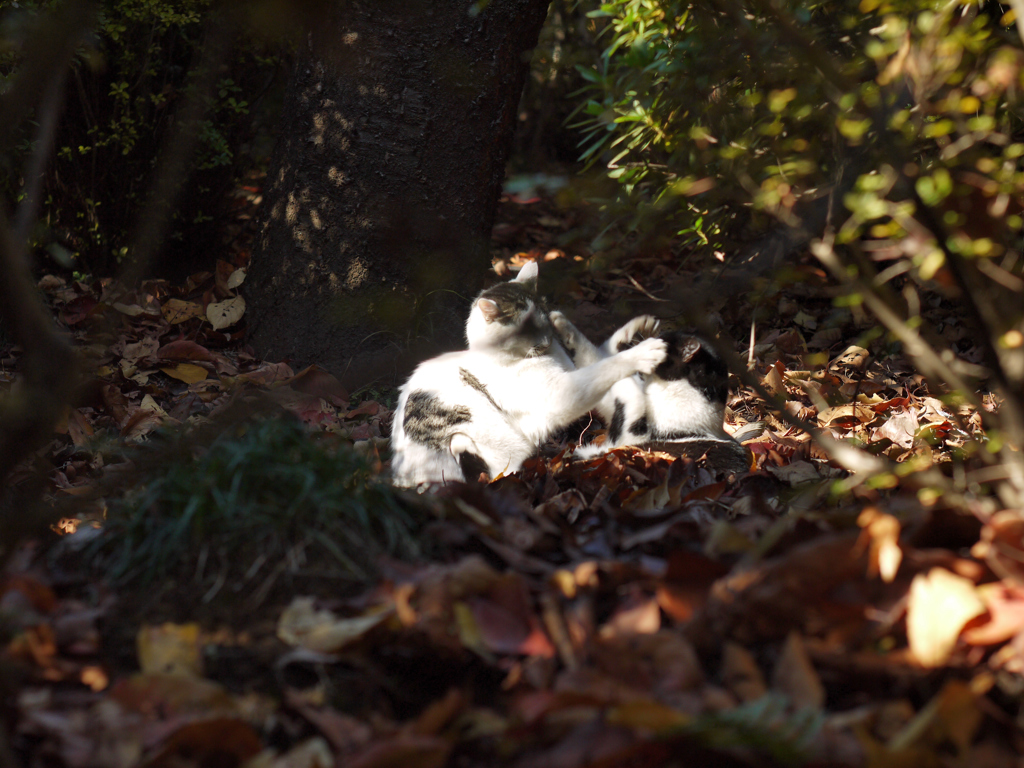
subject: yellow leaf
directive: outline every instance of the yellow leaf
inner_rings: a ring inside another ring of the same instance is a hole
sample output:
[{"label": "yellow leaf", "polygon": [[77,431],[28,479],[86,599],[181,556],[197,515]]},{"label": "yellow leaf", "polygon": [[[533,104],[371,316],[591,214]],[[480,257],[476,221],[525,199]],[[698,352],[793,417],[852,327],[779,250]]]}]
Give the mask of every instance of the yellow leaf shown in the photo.
[{"label": "yellow leaf", "polygon": [[213,303],[207,306],[206,314],[207,318],[215,330],[219,330],[235,324],[240,320],[245,310],[245,300],[239,296],[221,302]]},{"label": "yellow leaf", "polygon": [[464,601],[458,601],[453,604],[454,619],[460,641],[465,648],[475,652],[485,658],[490,658],[491,654],[484,641],[483,636],[470,607]]},{"label": "yellow leaf", "polygon": [[973,582],[944,569],[936,567],[927,573],[917,575],[911,584],[907,610],[907,632],[911,654],[925,667],[939,667],[949,659],[961,631],[966,623],[986,610]]},{"label": "yellow leaf", "polygon": [[604,719],[608,724],[623,726],[636,730],[641,730],[657,733],[672,731],[682,728],[689,724],[693,718],[685,714],[653,700],[645,699],[636,699],[608,709]]},{"label": "yellow leaf", "polygon": [[168,367],[162,368],[160,370],[171,377],[189,384],[205,380],[208,375],[206,369],[194,364],[188,363],[181,363],[172,368]]},{"label": "yellow leaf", "polygon": [[195,317],[203,317],[204,313],[201,305],[193,302],[172,298],[163,303],[162,310],[162,314],[165,320],[171,324],[176,324],[184,322]]},{"label": "yellow leaf", "polygon": [[192,623],[181,625],[166,623],[161,626],[144,625],[139,630],[136,640],[139,665],[143,674],[168,674],[202,676],[202,661],[198,624]]}]

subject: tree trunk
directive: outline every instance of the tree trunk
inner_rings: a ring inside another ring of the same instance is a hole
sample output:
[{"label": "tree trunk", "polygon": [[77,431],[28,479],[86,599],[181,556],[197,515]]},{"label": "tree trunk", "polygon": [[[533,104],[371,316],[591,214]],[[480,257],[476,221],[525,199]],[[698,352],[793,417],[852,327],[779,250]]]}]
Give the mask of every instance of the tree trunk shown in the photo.
[{"label": "tree trunk", "polygon": [[259,356],[322,365],[352,388],[381,378],[394,380],[426,356],[461,346],[468,304],[484,278],[489,261],[489,238],[531,50],[536,43],[549,0],[493,0],[474,16],[470,0],[335,0],[322,24],[311,30],[294,72],[284,107],[282,129],[268,175],[261,233],[254,249],[249,285],[251,340]]}]

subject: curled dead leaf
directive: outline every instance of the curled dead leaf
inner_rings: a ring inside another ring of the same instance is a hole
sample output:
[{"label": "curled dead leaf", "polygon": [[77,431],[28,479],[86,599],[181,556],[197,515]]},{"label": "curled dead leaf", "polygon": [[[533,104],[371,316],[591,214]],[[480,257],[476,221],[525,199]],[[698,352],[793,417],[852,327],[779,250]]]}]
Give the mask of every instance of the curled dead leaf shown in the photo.
[{"label": "curled dead leaf", "polygon": [[880,512],[876,507],[866,507],[856,521],[862,529],[862,534],[857,547],[869,547],[868,575],[872,576],[879,574],[884,582],[891,583],[895,577],[902,559],[902,551],[899,545],[900,523],[894,516]]},{"label": "curled dead leaf", "polygon": [[773,394],[783,397],[786,393],[784,373],[784,367],[779,363],[771,367],[765,376],[762,382],[766,389]]},{"label": "curled dead leaf", "polygon": [[855,345],[850,345],[846,350],[833,360],[829,367],[831,369],[835,367],[846,367],[860,370],[865,367],[870,357],[869,351],[862,347]]},{"label": "curled dead leaf", "polygon": [[835,428],[850,427],[860,424],[869,424],[878,416],[870,406],[850,403],[830,408],[818,414],[817,420],[820,426]]},{"label": "curled dead leaf", "polygon": [[390,616],[391,610],[380,610],[349,618],[341,618],[329,610],[316,608],[314,599],[309,597],[296,597],[282,613],[278,622],[277,635],[283,642],[323,653],[334,653],[363,636]]}]

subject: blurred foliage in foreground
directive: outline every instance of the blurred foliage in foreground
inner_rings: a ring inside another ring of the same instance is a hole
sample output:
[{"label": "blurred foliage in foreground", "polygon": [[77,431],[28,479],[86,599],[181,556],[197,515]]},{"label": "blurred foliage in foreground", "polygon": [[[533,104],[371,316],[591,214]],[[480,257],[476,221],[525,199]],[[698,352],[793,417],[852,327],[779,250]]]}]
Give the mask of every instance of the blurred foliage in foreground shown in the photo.
[{"label": "blurred foliage in foreground", "polygon": [[[580,122],[588,131],[583,158],[604,162],[634,210],[632,227],[645,237],[689,235],[694,243],[718,246],[741,239],[744,230],[764,231],[772,220],[810,230],[812,252],[845,290],[843,304],[868,308],[906,356],[951,405],[975,408],[983,418],[988,441],[970,446],[977,472],[937,471],[925,460],[894,466],[862,457],[844,462],[873,476],[917,476],[926,502],[944,494],[971,504],[992,480],[1004,506],[1024,506],[1024,468],[1018,448],[1024,443],[1024,262],[1021,258],[1024,136],[1021,122],[1024,58],[1018,21],[996,3],[864,0],[858,4],[763,0],[743,4],[729,0],[612,0],[589,14],[605,26],[606,47],[599,65],[582,73],[591,82]],[[976,359],[964,359],[956,345],[927,323],[924,310],[939,296],[965,307],[968,337],[981,348]],[[978,390],[995,393],[996,413]]]},{"label": "blurred foliage in foreground", "polygon": [[421,553],[416,534],[421,524],[397,491],[374,475],[367,459],[329,434],[310,433],[296,418],[284,416],[229,422],[219,435],[207,424],[203,436],[187,431],[159,433],[129,453],[135,487],[111,500],[102,534],[90,545],[104,572],[115,581],[142,583],[195,580],[215,594],[224,583],[248,595],[272,588],[277,580],[293,586],[310,581],[340,585],[374,576],[381,555],[411,558]]},{"label": "blurred foliage in foreground", "polygon": [[[103,4],[94,36],[78,51],[65,84],[62,114],[55,138],[54,157],[45,176],[39,222],[30,237],[34,245],[46,248],[58,261],[77,270],[108,273],[129,258],[130,236],[139,211],[150,193],[157,161],[176,125],[181,104],[191,96],[201,75],[196,66],[210,30],[207,23],[217,6],[210,0],[115,0]],[[272,111],[280,79],[278,54],[250,37],[235,49],[234,56],[217,70],[212,97],[204,97],[206,113],[198,128],[197,153],[175,219],[168,251],[174,257],[194,260],[204,257],[223,226],[229,195],[241,175],[264,162],[269,151]],[[22,52],[39,19],[57,5],[53,0],[24,0],[0,10],[0,89],[14,80],[22,60]],[[29,185],[23,174],[38,144],[38,116],[22,131],[14,151],[1,159],[0,192],[9,200],[21,202]]]}]

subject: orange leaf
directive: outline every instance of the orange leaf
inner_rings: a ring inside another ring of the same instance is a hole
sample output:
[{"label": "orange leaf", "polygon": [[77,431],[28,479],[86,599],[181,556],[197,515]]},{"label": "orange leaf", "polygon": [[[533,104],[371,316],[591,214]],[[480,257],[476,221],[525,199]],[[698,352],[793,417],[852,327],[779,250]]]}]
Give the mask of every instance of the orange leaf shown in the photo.
[{"label": "orange leaf", "polygon": [[1006,586],[1000,582],[978,586],[978,592],[988,609],[989,619],[985,623],[967,628],[963,634],[964,641],[971,645],[992,645],[1004,642],[1024,632],[1024,589]]}]

